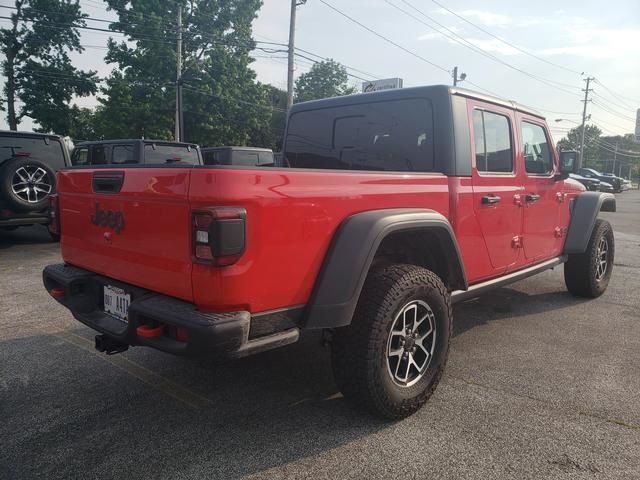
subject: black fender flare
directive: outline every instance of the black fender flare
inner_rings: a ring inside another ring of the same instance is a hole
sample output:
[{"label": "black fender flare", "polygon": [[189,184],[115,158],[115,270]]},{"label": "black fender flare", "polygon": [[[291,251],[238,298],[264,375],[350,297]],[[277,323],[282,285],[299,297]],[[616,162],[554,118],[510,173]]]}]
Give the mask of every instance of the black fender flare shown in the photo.
[{"label": "black fender flare", "polygon": [[573,201],[571,208],[571,217],[564,249],[564,254],[577,254],[585,252],[599,212],[601,211],[616,212],[616,200],[614,195],[610,193],[596,192],[582,192]]},{"label": "black fender flare", "polygon": [[304,328],[331,328],[349,325],[355,310],[364,283],[376,253],[381,243],[389,234],[403,230],[414,230],[429,229],[436,233],[440,242],[447,250],[446,254],[454,256],[448,267],[453,270],[451,275],[454,280],[449,288],[465,290],[468,286],[461,256],[453,230],[448,220],[441,213],[426,209],[405,208],[367,211],[350,216],[339,227],[327,252],[304,315]]}]

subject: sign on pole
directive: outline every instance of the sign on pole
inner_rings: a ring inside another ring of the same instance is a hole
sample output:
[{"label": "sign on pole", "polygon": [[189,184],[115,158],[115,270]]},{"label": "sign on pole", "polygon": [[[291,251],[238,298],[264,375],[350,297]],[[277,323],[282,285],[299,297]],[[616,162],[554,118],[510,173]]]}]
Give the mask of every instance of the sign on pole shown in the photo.
[{"label": "sign on pole", "polygon": [[365,93],[378,91],[392,89],[403,88],[403,79],[399,78],[391,78],[389,79],[376,80],[367,82],[363,82],[362,87],[362,92]]}]

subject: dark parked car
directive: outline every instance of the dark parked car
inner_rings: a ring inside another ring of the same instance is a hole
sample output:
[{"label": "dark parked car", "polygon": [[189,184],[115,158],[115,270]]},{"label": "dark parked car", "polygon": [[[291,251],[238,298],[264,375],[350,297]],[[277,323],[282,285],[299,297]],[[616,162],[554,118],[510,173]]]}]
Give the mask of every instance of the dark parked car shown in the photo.
[{"label": "dark parked car", "polygon": [[107,140],[84,142],[78,143],[74,148],[71,160],[73,166],[114,164],[115,165],[146,164],[168,164],[178,162],[192,164],[202,164],[201,154],[197,144],[155,140],[133,139],[121,139],[119,140]]},{"label": "dark parked car", "polygon": [[210,147],[202,148],[202,153],[205,165],[226,165],[249,166],[274,166],[274,155],[272,149],[238,146],[223,146],[221,147]]},{"label": "dark parked car", "polygon": [[577,174],[570,174],[569,177],[579,182],[585,186],[588,191],[599,191],[601,182],[598,179],[585,177],[581,175]]},{"label": "dark parked car", "polygon": [[48,211],[49,195],[56,191],[56,171],[69,165],[69,156],[67,147],[63,138],[57,135],[26,132],[0,131],[0,229],[9,230],[22,226],[41,224],[45,225],[49,223]]},{"label": "dark parked car", "polygon": [[589,178],[594,178],[612,185],[614,192],[618,193],[622,191],[622,180],[618,177],[613,176],[609,176],[590,168],[581,168],[578,173],[583,176]]}]

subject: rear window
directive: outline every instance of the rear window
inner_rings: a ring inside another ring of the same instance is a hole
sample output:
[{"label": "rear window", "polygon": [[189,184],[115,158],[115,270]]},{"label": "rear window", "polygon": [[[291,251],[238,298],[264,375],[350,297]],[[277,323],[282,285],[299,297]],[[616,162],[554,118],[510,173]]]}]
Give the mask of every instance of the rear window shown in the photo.
[{"label": "rear window", "polygon": [[213,151],[204,151],[202,152],[204,164],[207,165],[219,165],[223,163],[224,152],[219,150],[215,150]]},{"label": "rear window", "polygon": [[22,137],[18,135],[0,135],[0,164],[12,158],[21,157],[33,158],[42,161],[46,163],[56,170],[65,166],[64,157],[64,152],[62,144],[57,138],[49,137]]},{"label": "rear window", "polygon": [[162,164],[176,162],[180,162],[192,164],[199,164],[197,149],[193,147],[157,144],[145,144],[145,164]]},{"label": "rear window", "polygon": [[408,99],[344,106],[299,112],[290,116],[285,151],[285,164],[295,168],[336,169],[350,170],[430,172],[434,170],[434,147],[432,109],[430,102],[425,99]]},{"label": "rear window", "polygon": [[114,145],[112,148],[112,164],[134,164],[139,163],[135,157],[135,145]]}]

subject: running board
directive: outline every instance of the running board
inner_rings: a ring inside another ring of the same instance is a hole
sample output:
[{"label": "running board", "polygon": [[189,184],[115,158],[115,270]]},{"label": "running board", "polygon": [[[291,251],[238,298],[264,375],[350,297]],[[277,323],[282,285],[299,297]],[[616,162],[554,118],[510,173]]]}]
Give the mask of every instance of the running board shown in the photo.
[{"label": "running board", "polygon": [[474,298],[492,289],[504,286],[527,278],[566,262],[568,256],[564,255],[543,262],[527,268],[493,279],[470,286],[467,290],[457,290],[451,293],[451,302],[454,303]]}]

